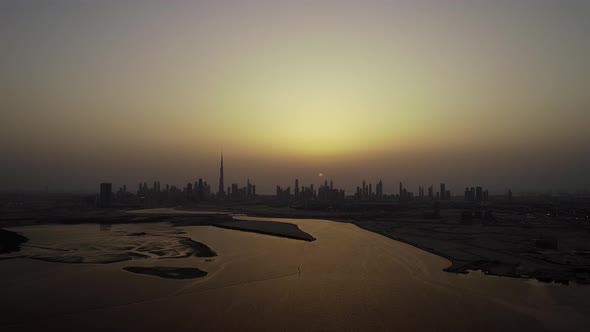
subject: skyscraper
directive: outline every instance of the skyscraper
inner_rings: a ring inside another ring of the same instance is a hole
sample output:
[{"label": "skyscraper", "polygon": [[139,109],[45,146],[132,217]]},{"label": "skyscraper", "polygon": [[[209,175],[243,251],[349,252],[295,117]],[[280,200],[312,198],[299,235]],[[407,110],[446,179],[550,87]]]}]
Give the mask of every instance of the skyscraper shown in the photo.
[{"label": "skyscraper", "polygon": [[446,198],[446,192],[445,185],[446,184],[442,183],[440,185],[440,198],[441,200],[445,200]]},{"label": "skyscraper", "polygon": [[381,180],[377,183],[376,188],[376,196],[377,200],[381,200],[383,197],[383,184]]},{"label": "skyscraper", "polygon": [[203,182],[202,178],[199,178],[198,183],[198,196],[199,200],[203,200],[204,196],[204,189]]},{"label": "skyscraper", "polygon": [[223,196],[225,195],[224,182],[224,171],[223,158],[223,154],[221,154],[220,172],[219,181],[219,187],[218,194],[219,196]]},{"label": "skyscraper", "polygon": [[476,187],[475,190],[475,197],[476,201],[482,201],[483,199],[483,188],[481,187]]},{"label": "skyscraper", "polygon": [[112,184],[110,183],[101,183],[100,186],[100,199],[99,203],[101,207],[109,207],[111,203],[112,193]]},{"label": "skyscraper", "polygon": [[470,187],[466,187],[464,193],[464,199],[465,201],[469,201],[473,200],[472,197],[472,193],[469,188]]}]

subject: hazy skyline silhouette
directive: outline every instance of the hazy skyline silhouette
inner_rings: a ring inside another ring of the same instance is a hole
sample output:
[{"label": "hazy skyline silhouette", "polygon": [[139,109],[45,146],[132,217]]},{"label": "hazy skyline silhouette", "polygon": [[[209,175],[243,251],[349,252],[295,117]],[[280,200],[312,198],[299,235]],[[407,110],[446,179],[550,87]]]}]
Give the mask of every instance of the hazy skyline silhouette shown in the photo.
[{"label": "hazy skyline silhouette", "polygon": [[588,89],[590,85],[590,24],[587,19],[590,3],[583,1],[503,1],[476,3],[469,1],[346,1],[324,2],[248,1],[141,1],[107,2],[53,1],[1,1],[0,39],[4,50],[0,55],[2,124],[1,131],[0,190],[57,190],[96,191],[96,184],[105,181],[132,186],[149,178],[180,185],[200,177],[216,183],[220,150],[226,155],[226,184],[245,183],[247,176],[255,180],[260,193],[273,193],[275,184],[289,185],[298,177],[302,183],[320,183],[317,174],[323,172],[351,194],[360,181],[385,182],[384,192],[393,192],[400,179],[413,188],[445,182],[456,192],[475,183],[489,187],[491,192],[583,190],[590,188],[590,149],[585,129],[590,121]]}]

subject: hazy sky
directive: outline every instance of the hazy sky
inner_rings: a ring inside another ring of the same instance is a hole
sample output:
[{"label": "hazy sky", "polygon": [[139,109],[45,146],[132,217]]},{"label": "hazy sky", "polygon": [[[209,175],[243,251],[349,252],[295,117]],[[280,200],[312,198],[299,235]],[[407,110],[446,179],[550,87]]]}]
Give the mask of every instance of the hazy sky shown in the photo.
[{"label": "hazy sky", "polygon": [[273,192],[275,184],[289,185],[296,176],[303,184],[323,182],[317,175],[320,171],[350,192],[362,181],[384,181],[386,194],[395,191],[400,179],[416,192],[419,185],[443,182],[457,194],[467,185],[484,185],[494,192],[530,190],[590,189],[590,1],[546,0],[314,1],[82,1],[0,0],[0,188],[97,190],[101,180],[134,188],[140,180],[184,184],[201,176],[216,185],[220,151],[226,156],[226,183],[244,182],[249,175],[261,192]]}]

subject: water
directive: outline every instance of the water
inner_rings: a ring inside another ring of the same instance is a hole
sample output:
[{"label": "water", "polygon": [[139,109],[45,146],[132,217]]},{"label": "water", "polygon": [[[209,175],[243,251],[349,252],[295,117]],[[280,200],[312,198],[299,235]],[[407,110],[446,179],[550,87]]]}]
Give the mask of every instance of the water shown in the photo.
[{"label": "water", "polygon": [[[142,259],[105,264],[72,264],[23,259],[0,261],[0,272],[2,304],[0,330],[7,331],[60,329],[95,330],[165,330],[184,331],[207,330],[259,330],[408,331],[499,331],[545,330],[564,331],[582,331],[590,324],[590,287],[546,284],[524,279],[501,278],[474,273],[462,276],[441,271],[450,264],[447,260],[407,245],[361,229],[351,224],[317,220],[291,219],[265,219],[294,223],[318,239],[314,243],[205,226],[182,227],[187,236],[210,247],[219,254],[210,261],[205,258]],[[120,241],[112,239],[126,232],[144,231],[153,234],[174,235],[177,230],[166,224],[96,226],[95,225],[60,225],[13,228],[30,238],[29,244],[45,247],[69,247],[78,239],[108,239],[119,246]],[[136,274],[121,270],[127,266],[155,266],[196,267],[209,273],[204,279],[176,280]],[[239,217],[254,220],[265,220],[260,218]]]}]

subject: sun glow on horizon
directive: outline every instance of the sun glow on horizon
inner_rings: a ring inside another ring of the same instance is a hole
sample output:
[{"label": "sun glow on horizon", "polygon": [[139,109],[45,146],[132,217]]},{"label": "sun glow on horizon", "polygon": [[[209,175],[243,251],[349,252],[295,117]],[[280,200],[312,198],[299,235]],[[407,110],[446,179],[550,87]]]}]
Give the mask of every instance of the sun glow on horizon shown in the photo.
[{"label": "sun glow on horizon", "polygon": [[348,155],[407,143],[408,138],[416,135],[417,122],[428,123],[421,119],[424,113],[425,102],[415,88],[415,84],[408,84],[406,77],[413,73],[401,71],[385,76],[383,71],[391,69],[386,65],[379,66],[358,55],[342,55],[338,61],[306,61],[299,58],[310,59],[309,53],[307,56],[287,55],[273,62],[260,63],[257,59],[241,62],[230,68],[226,68],[227,73],[220,82],[212,106],[225,116],[221,120],[230,135],[240,137],[240,143],[280,155],[286,154],[306,156],[327,155]]}]

